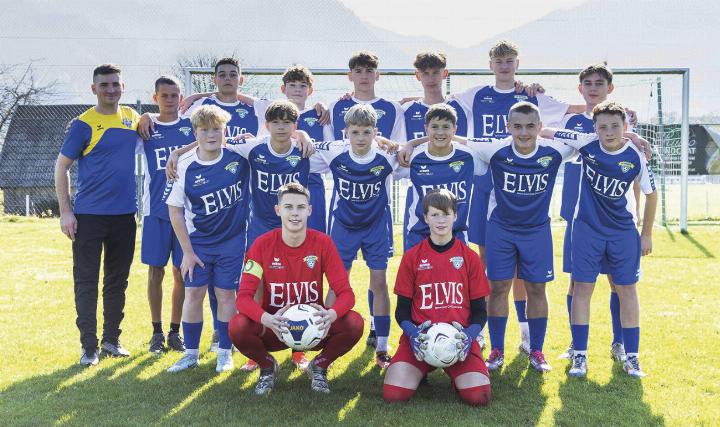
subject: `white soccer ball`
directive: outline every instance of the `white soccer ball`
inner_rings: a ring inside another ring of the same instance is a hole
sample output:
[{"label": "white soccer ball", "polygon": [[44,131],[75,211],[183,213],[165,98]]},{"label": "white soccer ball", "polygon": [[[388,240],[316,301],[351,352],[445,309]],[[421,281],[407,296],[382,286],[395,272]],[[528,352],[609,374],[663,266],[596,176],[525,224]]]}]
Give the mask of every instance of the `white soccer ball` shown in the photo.
[{"label": "white soccer ball", "polygon": [[446,368],[453,365],[459,360],[458,353],[458,344],[462,341],[456,337],[458,330],[450,324],[446,323],[435,323],[425,332],[428,336],[427,347],[424,351],[424,361],[430,365],[437,368]]},{"label": "white soccer ball", "polygon": [[288,319],[288,330],[282,333],[281,337],[283,341],[287,346],[296,351],[304,351],[316,347],[322,339],[324,331],[318,329],[318,325],[314,323],[319,317],[313,315],[317,309],[307,304],[298,304],[292,306],[284,312],[282,316]]}]

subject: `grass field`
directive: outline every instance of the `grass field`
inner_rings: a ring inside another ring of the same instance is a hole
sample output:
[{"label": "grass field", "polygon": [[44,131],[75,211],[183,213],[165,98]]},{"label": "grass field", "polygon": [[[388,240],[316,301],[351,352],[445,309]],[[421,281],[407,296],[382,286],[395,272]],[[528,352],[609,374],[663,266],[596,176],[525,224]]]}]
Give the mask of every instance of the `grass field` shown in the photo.
[{"label": "grass field", "polygon": [[[205,327],[200,368],[172,376],[163,371],[179,358],[179,353],[155,357],[145,351],[151,330],[145,291],[146,269],[139,261],[139,244],[130,278],[122,343],[134,353],[130,359],[103,359],[97,368],[84,369],[78,366],[79,346],[74,310],[70,243],[59,231],[57,219],[22,219],[0,216],[0,272],[5,284],[0,289],[0,420],[1,425],[189,425],[228,424],[277,425],[281,424],[322,425],[337,423],[360,425],[720,425],[720,285],[714,280],[720,266],[720,226],[695,226],[688,235],[656,227],[654,255],[643,260],[644,277],[641,285],[642,329],[641,352],[644,369],[650,375],[641,381],[631,380],[609,358],[610,331],[607,286],[603,280],[597,287],[592,314],[588,379],[580,380],[566,377],[567,362],[555,359],[570,341],[565,304],[566,277],[562,274],[549,286],[550,318],[545,352],[555,370],[543,376],[527,369],[527,358],[517,355],[517,322],[508,322],[506,368],[492,377],[493,401],[487,408],[469,408],[460,402],[442,371],[430,375],[431,386],[421,388],[411,404],[387,405],[382,400],[382,374],[372,365],[372,353],[362,344],[334,364],[331,374],[332,395],[319,396],[309,391],[307,378],[291,368],[288,351],[279,356],[282,371],[275,392],[268,398],[257,398],[252,391],[257,375],[235,372],[215,375],[215,355],[207,352],[210,333]],[[366,269],[357,262],[351,277],[358,297],[357,309],[365,314]],[[560,266],[562,228],[554,228],[556,267]],[[391,260],[388,277],[391,287],[400,257]],[[245,362],[243,355],[234,354],[236,367]],[[400,330],[394,325],[390,342],[396,341]]]}]

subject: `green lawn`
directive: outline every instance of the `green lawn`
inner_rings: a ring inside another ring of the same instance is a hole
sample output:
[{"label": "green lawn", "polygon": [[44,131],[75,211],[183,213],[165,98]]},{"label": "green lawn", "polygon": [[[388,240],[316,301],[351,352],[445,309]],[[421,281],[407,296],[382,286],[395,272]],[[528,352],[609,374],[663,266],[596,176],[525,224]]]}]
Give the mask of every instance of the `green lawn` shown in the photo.
[{"label": "green lawn", "polygon": [[[570,341],[565,302],[566,277],[562,273],[548,289],[551,307],[546,353],[555,370],[543,376],[527,369],[527,358],[517,355],[517,322],[508,322],[506,366],[500,374],[493,374],[493,401],[488,408],[470,408],[459,402],[442,371],[430,375],[431,387],[422,387],[411,404],[387,405],[382,400],[382,374],[372,365],[372,353],[362,344],[335,363],[331,372],[332,395],[322,397],[310,392],[305,376],[291,369],[288,351],[279,356],[282,372],[274,393],[268,398],[257,398],[252,391],[257,375],[238,372],[215,375],[215,355],[203,352],[200,368],[173,376],[163,371],[180,357],[178,353],[155,357],[145,353],[150,329],[145,289],[146,269],[139,261],[139,244],[130,279],[122,339],[134,356],[123,360],[103,359],[97,368],[84,369],[78,366],[79,345],[74,313],[70,243],[60,232],[56,219],[24,219],[1,217],[0,222],[0,269],[4,283],[0,290],[0,416],[2,425],[112,425],[305,424],[324,425],[337,422],[364,425],[429,425],[434,424],[475,425],[718,425],[720,421],[720,309],[720,288],[714,277],[720,266],[720,226],[695,226],[689,235],[659,228],[655,231],[655,253],[643,262],[644,276],[641,284],[642,324],[641,352],[644,369],[650,375],[641,381],[630,379],[609,358],[610,331],[607,284],[598,284],[593,308],[588,379],[580,380],[566,377],[567,362],[556,358]],[[366,268],[357,262],[352,275],[360,311],[366,313]],[[562,228],[555,228],[556,267],[560,267]],[[391,286],[400,258],[392,258],[388,276]],[[206,327],[201,349],[209,346],[209,331]],[[243,355],[234,354],[236,367],[245,362]],[[391,341],[395,344],[400,330],[394,326]]]}]

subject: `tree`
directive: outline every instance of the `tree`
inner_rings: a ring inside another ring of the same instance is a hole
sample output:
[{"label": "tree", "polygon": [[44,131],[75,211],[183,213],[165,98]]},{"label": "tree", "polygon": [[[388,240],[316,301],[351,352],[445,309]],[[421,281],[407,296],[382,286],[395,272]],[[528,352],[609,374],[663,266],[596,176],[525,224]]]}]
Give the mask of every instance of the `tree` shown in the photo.
[{"label": "tree", "polygon": [[[233,50],[232,54],[218,54],[213,52],[199,53],[192,55],[185,55],[179,56],[172,68],[173,74],[182,78],[185,77],[184,73],[186,68],[213,68],[216,62],[223,57],[231,57],[236,58],[240,62],[241,66],[248,67],[237,53]],[[189,93],[198,93],[211,92],[215,90],[212,74],[206,75],[195,75],[191,82]],[[245,81],[244,86],[248,86],[253,80],[255,76],[245,76]]]},{"label": "tree", "polygon": [[23,105],[36,105],[53,97],[56,93],[55,89],[57,84],[56,80],[43,85],[38,84],[36,77],[33,70],[33,63],[26,64],[28,65],[6,64],[0,65],[0,147],[5,135],[10,121],[18,106]]}]

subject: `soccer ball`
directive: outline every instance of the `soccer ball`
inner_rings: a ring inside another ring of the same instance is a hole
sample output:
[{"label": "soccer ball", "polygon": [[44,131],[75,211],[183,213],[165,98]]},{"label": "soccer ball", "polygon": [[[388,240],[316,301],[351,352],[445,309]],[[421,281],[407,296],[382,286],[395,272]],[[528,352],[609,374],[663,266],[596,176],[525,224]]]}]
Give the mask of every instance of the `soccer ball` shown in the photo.
[{"label": "soccer ball", "polygon": [[307,304],[298,304],[291,306],[282,316],[288,319],[288,330],[282,333],[281,337],[283,341],[287,346],[296,351],[304,351],[313,348],[319,344],[322,339],[324,331],[318,329],[318,326],[314,323],[318,318],[312,314],[319,310]]},{"label": "soccer ball", "polygon": [[458,353],[458,343],[462,342],[457,338],[458,330],[450,324],[446,323],[436,323],[429,328],[426,333],[428,335],[427,348],[424,352],[424,361],[430,365],[437,368],[446,368],[453,365],[459,360]]}]

